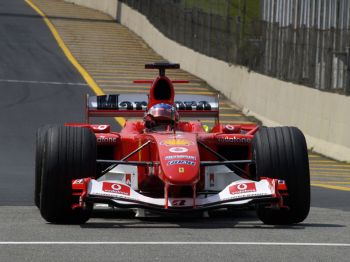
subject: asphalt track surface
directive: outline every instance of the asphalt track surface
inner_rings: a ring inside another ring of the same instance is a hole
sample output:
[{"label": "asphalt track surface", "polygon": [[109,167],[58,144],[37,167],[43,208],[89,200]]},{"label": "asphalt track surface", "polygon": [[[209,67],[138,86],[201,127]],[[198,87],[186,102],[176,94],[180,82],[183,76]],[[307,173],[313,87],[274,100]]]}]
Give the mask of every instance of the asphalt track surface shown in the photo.
[{"label": "asphalt track surface", "polygon": [[159,218],[135,219],[129,212],[96,212],[93,217],[87,224],[78,226],[56,225],[47,224],[40,216],[38,211],[33,205],[33,185],[35,132],[38,127],[45,124],[83,121],[83,96],[90,90],[76,70],[65,57],[40,17],[21,0],[0,1],[0,124],[0,178],[0,261],[162,261],[349,261],[350,249],[350,215],[349,192],[312,187],[312,206],[310,214],[306,221],[300,225],[275,227],[264,225],[257,220],[253,211],[218,212],[212,213],[210,218]]},{"label": "asphalt track surface", "polygon": [[0,205],[32,205],[33,174],[34,168],[33,164],[34,158],[35,135],[37,128],[48,123],[78,122],[83,121],[84,112],[83,108],[84,95],[91,90],[85,85],[80,85],[85,82],[65,57],[40,17],[21,0],[13,1],[0,1],[0,88],[1,92],[0,101],[0,121],[1,125],[0,146],[0,177],[3,178],[0,184]]}]

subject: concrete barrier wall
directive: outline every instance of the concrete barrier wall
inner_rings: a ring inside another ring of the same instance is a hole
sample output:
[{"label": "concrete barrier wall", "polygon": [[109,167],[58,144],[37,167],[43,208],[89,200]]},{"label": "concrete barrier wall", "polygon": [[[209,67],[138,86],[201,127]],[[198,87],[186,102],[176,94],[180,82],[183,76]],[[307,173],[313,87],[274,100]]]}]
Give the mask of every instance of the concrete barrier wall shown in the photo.
[{"label": "concrete barrier wall", "polygon": [[303,86],[290,83],[252,72],[248,72],[247,68],[232,65],[217,59],[200,54],[167,38],[160,32],[141,14],[116,0],[65,0],[71,2],[102,11],[108,14],[143,38],[148,45],[167,60],[180,63],[182,68],[203,79],[209,84],[221,92],[235,103],[243,108],[244,113],[255,116],[268,126],[286,125],[299,127],[306,135],[308,147],[320,153],[342,161],[350,161],[350,138],[347,133],[350,128],[350,97],[324,92]]}]

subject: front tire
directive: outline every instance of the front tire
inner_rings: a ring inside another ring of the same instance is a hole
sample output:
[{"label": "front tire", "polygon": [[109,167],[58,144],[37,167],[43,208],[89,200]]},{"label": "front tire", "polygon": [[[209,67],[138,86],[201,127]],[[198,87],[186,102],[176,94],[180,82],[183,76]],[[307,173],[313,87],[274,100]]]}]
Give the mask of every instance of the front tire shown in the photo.
[{"label": "front tire", "polygon": [[40,197],[41,187],[42,167],[42,160],[43,154],[46,135],[47,131],[51,126],[50,125],[46,125],[42,127],[41,127],[37,130],[36,137],[36,141],[35,162],[35,173],[34,194],[34,202],[36,206],[40,209]]},{"label": "front tire", "polygon": [[89,218],[92,210],[91,206],[85,209],[72,209],[72,205],[74,201],[72,194],[72,180],[87,177],[94,177],[96,172],[96,138],[91,130],[84,128],[60,126],[52,126],[47,131],[45,141],[44,150],[42,158],[42,173],[40,198],[40,211],[43,218],[47,221],[52,223],[67,224],[81,224],[86,222]]},{"label": "front tire", "polygon": [[270,128],[262,127],[253,139],[253,158],[255,158],[256,177],[259,179],[262,177],[268,177],[278,179],[285,180],[288,190],[288,196],[284,198],[284,203],[290,209],[272,209],[266,206],[257,206],[257,214],[260,220],[267,224],[290,224],[302,222],[308,215],[310,207],[310,183],[309,166],[306,142],[303,134],[297,127],[282,127]]}]

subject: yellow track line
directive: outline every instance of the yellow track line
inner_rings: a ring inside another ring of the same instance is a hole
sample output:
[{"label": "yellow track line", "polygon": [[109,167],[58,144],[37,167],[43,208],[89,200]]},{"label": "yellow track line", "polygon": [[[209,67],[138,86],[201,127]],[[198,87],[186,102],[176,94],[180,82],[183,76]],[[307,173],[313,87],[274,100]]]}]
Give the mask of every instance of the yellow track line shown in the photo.
[{"label": "yellow track line", "polygon": [[[56,41],[60,47],[63,51],[65,55],[72,64],[78,71],[96,95],[104,95],[104,93],[94,80],[84,68],[83,68],[72,54],[62,39],[55,27],[41,9],[37,6],[30,0],[25,0],[26,3],[43,18],[44,21],[50,30]],[[123,127],[125,123],[125,119],[121,117],[115,117],[116,121]]]},{"label": "yellow track line", "polygon": [[350,187],[346,187],[340,186],[330,185],[318,183],[311,183],[312,186],[322,187],[323,188],[332,189],[344,191],[350,191]]}]

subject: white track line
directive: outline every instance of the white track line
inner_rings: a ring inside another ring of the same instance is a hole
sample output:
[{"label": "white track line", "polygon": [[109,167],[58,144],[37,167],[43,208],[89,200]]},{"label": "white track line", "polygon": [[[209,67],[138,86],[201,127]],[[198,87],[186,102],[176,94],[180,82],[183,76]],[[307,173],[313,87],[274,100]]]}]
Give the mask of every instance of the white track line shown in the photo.
[{"label": "white track line", "polygon": [[61,241],[53,242],[42,242],[38,241],[28,242],[15,242],[8,241],[4,242],[0,242],[0,245],[252,245],[275,246],[319,246],[342,247],[350,247],[350,244],[346,243],[308,243],[286,242],[149,242],[151,241],[143,242],[82,242],[68,241],[59,242]]},{"label": "white track line", "polygon": [[22,80],[4,79],[0,79],[0,82],[13,83],[22,83],[37,84],[41,84],[58,85],[66,85],[83,86],[87,86],[87,84],[85,83],[80,83],[62,82],[58,82],[44,81],[40,81]]}]

